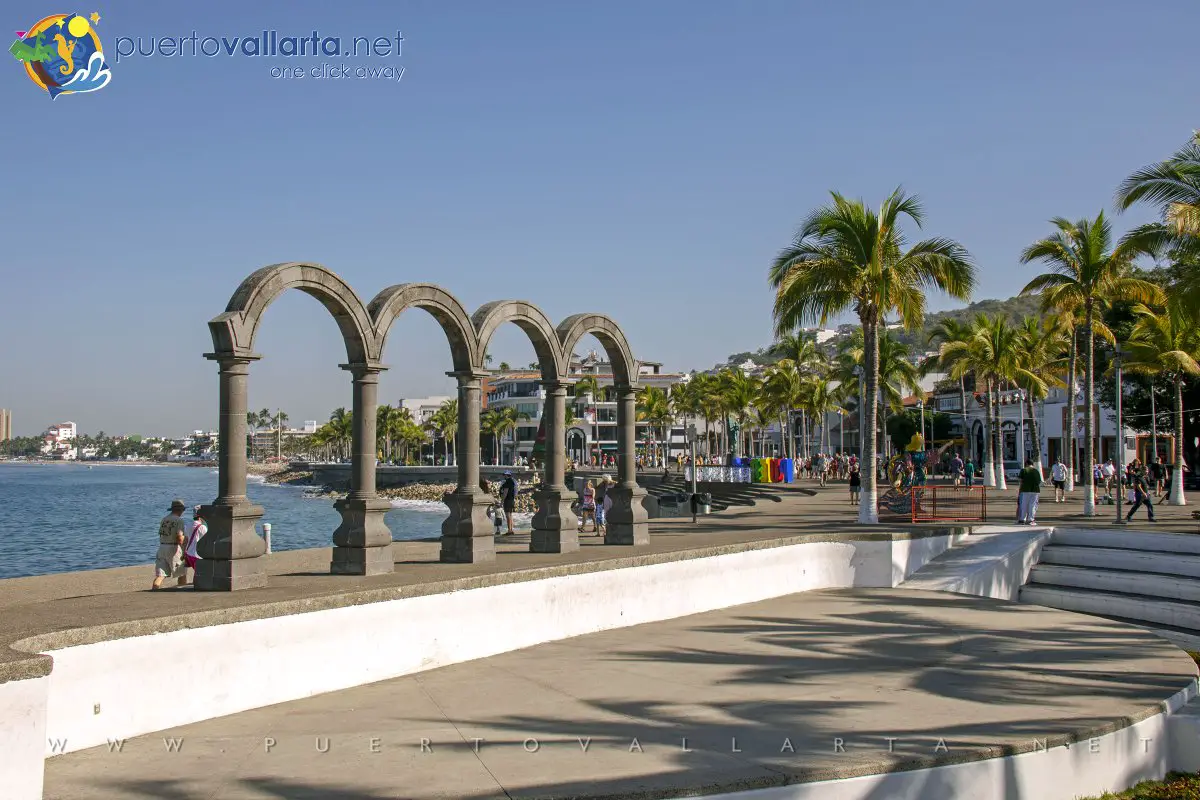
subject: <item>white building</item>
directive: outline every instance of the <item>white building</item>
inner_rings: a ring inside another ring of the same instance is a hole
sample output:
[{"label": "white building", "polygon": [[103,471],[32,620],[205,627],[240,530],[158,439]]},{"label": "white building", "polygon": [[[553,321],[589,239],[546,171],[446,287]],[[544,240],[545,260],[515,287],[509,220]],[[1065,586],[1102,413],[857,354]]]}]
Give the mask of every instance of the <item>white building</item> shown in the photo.
[{"label": "white building", "polygon": [[77,457],[76,449],[69,443],[77,437],[77,424],[69,421],[56,424],[49,427],[43,436],[43,443],[41,449],[42,454],[48,457],[66,460],[73,460]]},{"label": "white building", "polygon": [[[579,463],[597,462],[602,455],[615,456],[617,451],[617,402],[608,394],[613,385],[612,365],[591,351],[587,356],[572,362],[569,375],[574,378],[594,377],[601,390],[598,395],[568,397],[567,453]],[[502,437],[500,458],[502,463],[512,463],[516,457],[529,458],[533,453],[540,427],[546,393],[540,384],[542,374],[537,371],[509,371],[484,378],[485,409],[513,407],[518,413],[526,416],[515,429]],[[666,442],[660,442],[661,433],[642,420],[637,423],[639,453],[648,448],[652,455],[671,456],[686,449],[684,427],[677,421],[668,428]],[[689,376],[679,373],[663,373],[661,363],[642,361],[637,369],[641,386],[666,389],[675,384],[687,380]],[[493,459],[490,439],[485,433],[481,457],[489,464]]]},{"label": "white building", "polygon": [[456,398],[449,396],[432,396],[423,398],[403,398],[399,401],[398,405],[409,410],[415,422],[419,425],[425,425],[443,404]]}]

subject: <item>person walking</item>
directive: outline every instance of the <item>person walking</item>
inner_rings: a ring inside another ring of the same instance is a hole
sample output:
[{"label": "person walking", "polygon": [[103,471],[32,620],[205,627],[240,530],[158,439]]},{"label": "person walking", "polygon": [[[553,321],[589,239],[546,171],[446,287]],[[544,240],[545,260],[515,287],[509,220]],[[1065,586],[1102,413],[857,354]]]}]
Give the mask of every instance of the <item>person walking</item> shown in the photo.
[{"label": "person walking", "polygon": [[1131,482],[1131,487],[1133,491],[1133,504],[1126,516],[1126,522],[1132,521],[1135,512],[1142,506],[1146,506],[1149,522],[1156,522],[1155,514],[1146,471],[1135,459],[1134,464],[1137,464]]},{"label": "person walking", "polygon": [[963,460],[957,451],[950,463],[950,469],[953,479],[953,484],[956,488],[961,485],[963,478],[963,473],[965,466]]},{"label": "person walking", "polygon": [[1161,500],[1165,493],[1167,472],[1165,463],[1160,455],[1149,467],[1150,476],[1152,483],[1153,493],[1156,499]]},{"label": "person walking", "polygon": [[155,560],[155,577],[152,584],[152,590],[160,590],[165,578],[178,578],[178,586],[185,586],[187,581],[186,570],[182,556],[182,547],[185,542],[185,523],[182,517],[186,507],[182,500],[177,499],[172,501],[169,514],[161,519],[159,526],[159,543]]},{"label": "person walking", "polygon": [[968,457],[964,468],[965,482],[965,486],[969,489],[973,487],[974,480],[976,469],[972,459]]},{"label": "person walking", "polygon": [[861,480],[861,476],[858,464],[854,463],[850,465],[849,478],[849,483],[850,501],[852,505],[856,505],[860,502]]},{"label": "person walking", "polygon": [[595,515],[596,507],[596,491],[591,480],[587,480],[582,491],[582,498],[580,506],[580,522],[578,528],[579,533],[585,532],[585,527],[590,518],[593,524],[593,533],[598,533],[598,526]]},{"label": "person walking", "polygon": [[500,496],[507,528],[505,535],[514,535],[514,527],[513,516],[515,512],[517,489],[516,481],[511,471],[506,470],[500,488]]},{"label": "person walking", "polygon": [[1051,467],[1051,477],[1055,492],[1055,502],[1060,503],[1065,502],[1065,494],[1067,475],[1067,469],[1060,456]]},{"label": "person walking", "polygon": [[1017,524],[1034,525],[1036,512],[1042,484],[1041,470],[1035,467],[1032,459],[1027,459],[1024,467],[1018,475],[1019,485],[1017,512]]},{"label": "person walking", "polygon": [[185,572],[184,586],[188,583],[186,579],[186,569],[192,569],[192,581],[194,582],[197,563],[199,559],[197,548],[198,542],[208,531],[207,526],[201,515],[201,505],[193,506],[192,516],[193,520],[184,550]]},{"label": "person walking", "polygon": [[606,511],[610,504],[607,500],[608,491],[614,483],[613,479],[607,474],[602,474],[598,482],[595,491],[594,524],[597,535],[603,535],[606,522]]}]

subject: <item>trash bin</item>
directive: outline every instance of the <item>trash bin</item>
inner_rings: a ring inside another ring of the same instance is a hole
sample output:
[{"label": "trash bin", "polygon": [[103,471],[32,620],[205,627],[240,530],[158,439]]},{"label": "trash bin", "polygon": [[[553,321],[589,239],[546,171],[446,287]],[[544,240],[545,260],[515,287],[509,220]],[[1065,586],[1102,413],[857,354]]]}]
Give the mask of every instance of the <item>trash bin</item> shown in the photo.
[{"label": "trash bin", "polygon": [[711,493],[696,493],[691,496],[691,510],[694,515],[706,515],[711,513]]}]

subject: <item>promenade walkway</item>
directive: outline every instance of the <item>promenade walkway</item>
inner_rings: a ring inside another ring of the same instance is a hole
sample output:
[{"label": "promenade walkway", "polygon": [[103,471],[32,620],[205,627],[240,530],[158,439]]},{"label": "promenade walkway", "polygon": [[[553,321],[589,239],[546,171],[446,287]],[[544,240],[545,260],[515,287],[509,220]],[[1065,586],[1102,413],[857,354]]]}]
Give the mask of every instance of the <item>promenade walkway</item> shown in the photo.
[{"label": "promenade walkway", "polygon": [[[1099,619],[1006,602],[902,590],[831,590],[805,593],[683,618],[583,636],[409,676],[197,723],[47,760],[45,797],[54,800],[119,797],[200,800],[598,797],[659,798],[781,785],[996,757],[1098,736],[1159,712],[1158,703],[1194,682],[1197,667],[1182,652],[1137,629]],[[178,675],[164,683],[163,702],[187,688],[188,664],[180,664]]]}]

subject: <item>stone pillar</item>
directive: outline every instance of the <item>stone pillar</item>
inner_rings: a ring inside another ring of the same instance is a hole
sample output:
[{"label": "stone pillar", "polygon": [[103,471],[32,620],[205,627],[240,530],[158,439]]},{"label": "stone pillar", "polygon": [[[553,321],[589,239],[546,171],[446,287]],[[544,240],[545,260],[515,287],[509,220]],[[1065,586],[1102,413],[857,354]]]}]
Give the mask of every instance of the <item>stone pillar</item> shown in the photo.
[{"label": "stone pillar", "polygon": [[636,392],[632,386],[619,386],[615,388],[617,393],[618,463],[618,484],[608,490],[614,503],[606,519],[605,544],[644,545],[649,544],[647,519],[648,515],[643,505],[647,492],[637,484],[635,448],[636,434]]},{"label": "stone pillar", "polygon": [[458,380],[458,423],[456,447],[457,486],[454,491],[444,495],[444,501],[451,511],[442,526],[441,562],[471,563],[495,560],[495,542],[492,526],[487,516],[487,508],[493,500],[480,489],[479,451],[480,447],[481,381],[484,373],[466,372],[447,373]]},{"label": "stone pillar", "polygon": [[565,412],[567,384],[559,382],[542,382],[546,392],[543,414],[545,433],[545,468],[542,488],[536,493],[537,511],[533,517],[530,551],[553,553],[578,551],[579,545],[575,516],[571,509],[571,494],[565,485]]},{"label": "stone pillar", "polygon": [[263,516],[263,509],[250,503],[246,494],[246,419],[249,364],[259,356],[218,353],[205,356],[219,363],[219,432],[218,497],[202,508],[202,515],[208,526],[208,533],[198,542],[197,551],[201,559],[197,564],[194,585],[197,590],[226,591],[265,587],[267,579],[263,556],[266,550],[265,541],[256,533],[255,522]]},{"label": "stone pillar", "polygon": [[330,570],[331,574],[371,575],[392,573],[394,565],[391,549],[392,535],[383,518],[392,505],[376,495],[376,417],[378,381],[382,366],[365,364],[341,365],[353,374],[353,436],[350,492],[346,498],[337,501],[334,505],[343,518],[333,537],[334,545]]}]

